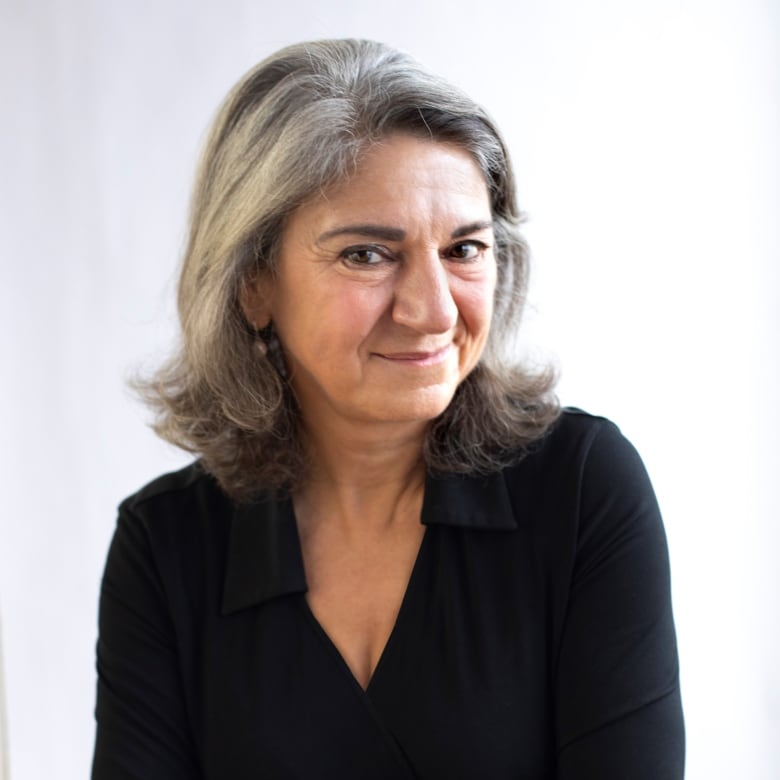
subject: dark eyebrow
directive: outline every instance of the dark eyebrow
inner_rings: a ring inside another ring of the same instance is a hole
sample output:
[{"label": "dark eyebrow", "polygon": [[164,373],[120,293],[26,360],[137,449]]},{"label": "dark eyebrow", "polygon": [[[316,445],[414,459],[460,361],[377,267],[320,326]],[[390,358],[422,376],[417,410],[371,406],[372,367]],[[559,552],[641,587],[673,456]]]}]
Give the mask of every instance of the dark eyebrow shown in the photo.
[{"label": "dark eyebrow", "polygon": [[387,241],[401,241],[406,237],[406,233],[401,229],[372,224],[358,224],[340,227],[327,231],[318,237],[318,242],[322,242],[340,235],[357,235],[369,238],[375,238]]},{"label": "dark eyebrow", "polygon": [[451,238],[456,239],[466,236],[472,233],[493,228],[493,222],[489,220],[487,221],[477,221],[458,228],[451,234]]},{"label": "dark eyebrow", "polygon": [[[402,229],[373,224],[357,224],[335,228],[320,235],[317,240],[320,243],[341,235],[355,235],[389,241],[402,241],[406,236],[406,232]],[[451,235],[451,239],[457,239],[482,230],[492,229],[494,223],[490,220],[473,222],[460,227],[453,231]]]}]

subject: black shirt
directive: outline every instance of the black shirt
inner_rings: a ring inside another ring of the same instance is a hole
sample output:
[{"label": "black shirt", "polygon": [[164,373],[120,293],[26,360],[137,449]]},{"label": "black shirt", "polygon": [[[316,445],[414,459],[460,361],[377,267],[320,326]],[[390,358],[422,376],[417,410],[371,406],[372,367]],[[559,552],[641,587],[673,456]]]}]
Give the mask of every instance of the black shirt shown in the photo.
[{"label": "black shirt", "polygon": [[521,462],[493,475],[427,477],[421,520],[426,530],[394,629],[366,691],[359,685],[307,606],[305,574],[291,501],[267,498],[248,505],[235,505],[197,464],[155,481],[122,503],[102,585],[98,650],[97,738],[93,780],[217,780],[317,778],[358,779],[670,780],[683,777],[683,730],[666,543],[658,508],[644,468],[634,449],[609,421],[569,410]]}]

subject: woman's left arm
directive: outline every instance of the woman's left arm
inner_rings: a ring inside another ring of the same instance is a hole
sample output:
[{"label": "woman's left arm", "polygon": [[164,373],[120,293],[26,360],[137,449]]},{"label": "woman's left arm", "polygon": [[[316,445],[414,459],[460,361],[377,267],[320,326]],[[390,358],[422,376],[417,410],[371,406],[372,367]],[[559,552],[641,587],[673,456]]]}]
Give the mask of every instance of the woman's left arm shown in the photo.
[{"label": "woman's left arm", "polygon": [[678,658],[671,602],[669,562],[665,532],[649,478],[635,449],[612,424],[604,421],[590,444],[580,477],[577,547],[557,670],[556,726],[558,750],[557,780],[679,780],[684,775],[684,731],[679,684]]}]

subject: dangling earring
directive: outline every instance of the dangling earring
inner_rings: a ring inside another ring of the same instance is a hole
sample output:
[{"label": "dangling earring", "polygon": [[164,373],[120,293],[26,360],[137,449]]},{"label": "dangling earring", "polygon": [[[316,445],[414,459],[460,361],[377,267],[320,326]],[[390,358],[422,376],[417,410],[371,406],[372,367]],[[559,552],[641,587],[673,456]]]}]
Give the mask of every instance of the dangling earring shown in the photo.
[{"label": "dangling earring", "polygon": [[255,323],[253,322],[255,341],[254,345],[257,352],[261,357],[266,357],[268,353],[268,340],[272,331],[272,325],[270,321],[263,329],[258,329]]}]

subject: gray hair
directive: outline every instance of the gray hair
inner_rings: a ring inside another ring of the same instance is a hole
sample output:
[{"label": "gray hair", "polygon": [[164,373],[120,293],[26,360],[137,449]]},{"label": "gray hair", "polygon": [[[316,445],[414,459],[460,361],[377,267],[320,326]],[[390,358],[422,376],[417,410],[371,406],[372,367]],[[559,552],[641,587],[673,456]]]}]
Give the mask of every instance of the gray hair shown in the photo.
[{"label": "gray hair", "polygon": [[490,117],[466,95],[401,52],[380,43],[358,40],[333,40],[297,44],[281,50],[256,66],[229,93],[215,120],[199,166],[191,208],[189,240],[180,277],[178,303],[182,334],[179,351],[149,380],[136,384],[157,413],[155,429],[162,437],[201,456],[202,464],[235,499],[247,498],[266,488],[291,490],[306,477],[305,459],[300,442],[296,401],[282,369],[278,341],[273,338],[266,360],[257,355],[255,337],[239,306],[242,286],[262,272],[274,272],[285,219],[307,199],[353,173],[368,146],[398,132],[454,144],[469,152],[483,173],[489,192],[496,241],[497,279],[493,319],[487,345],[478,366],[461,384],[446,411],[431,424],[425,446],[426,464],[433,471],[482,472],[493,470],[520,456],[557,416],[551,372],[530,373],[512,361],[510,351],[525,299],[528,276],[528,248],[516,229],[520,221],[512,170],[504,142]]}]

